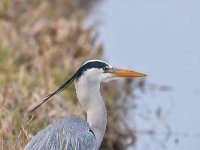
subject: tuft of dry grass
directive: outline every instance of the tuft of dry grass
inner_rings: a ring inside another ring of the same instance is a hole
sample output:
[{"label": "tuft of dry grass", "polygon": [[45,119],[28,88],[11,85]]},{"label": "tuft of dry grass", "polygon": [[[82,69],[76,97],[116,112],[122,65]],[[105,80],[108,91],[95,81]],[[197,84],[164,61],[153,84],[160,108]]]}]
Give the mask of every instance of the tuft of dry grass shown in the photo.
[{"label": "tuft of dry grass", "polygon": [[[72,1],[68,0],[51,1],[43,0],[2,0],[0,3],[0,130],[0,147],[2,150],[23,149],[25,145],[37,132],[51,123],[67,115],[76,115],[83,116],[85,115],[77,101],[73,86],[53,98],[32,114],[28,114],[28,110],[41,100],[44,96],[58,87],[63,82],[70,77],[83,62],[89,59],[103,59],[103,54],[102,45],[97,43],[95,37],[95,27],[83,28],[82,26],[84,19],[87,15],[96,1],[91,0],[87,1],[76,0]],[[124,130],[120,124],[120,115],[123,104],[119,102],[127,98],[125,93],[120,93],[119,89],[123,88],[127,92],[129,88],[128,84],[124,82],[123,84],[112,83],[108,86],[103,86],[101,90],[106,100],[109,115],[107,132],[104,140],[101,149],[108,149],[112,150],[125,149],[125,145],[127,138],[132,138],[133,143],[135,139],[134,131]]]}]

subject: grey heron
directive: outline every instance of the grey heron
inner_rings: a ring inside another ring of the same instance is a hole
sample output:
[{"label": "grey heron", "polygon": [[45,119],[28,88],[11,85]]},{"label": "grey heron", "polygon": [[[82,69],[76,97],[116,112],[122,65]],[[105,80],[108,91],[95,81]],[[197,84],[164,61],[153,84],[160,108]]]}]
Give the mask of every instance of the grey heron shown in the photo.
[{"label": "grey heron", "polygon": [[73,82],[75,83],[75,87],[78,100],[82,107],[86,111],[87,117],[87,121],[78,117],[70,116],[63,119],[55,123],[50,125],[36,134],[28,144],[26,145],[25,150],[98,150],[100,146],[104,136],[106,128],[107,122],[107,115],[105,105],[100,93],[100,84],[103,80],[105,82],[121,77],[142,77],[146,75],[138,72],[120,69],[115,68],[105,62],[98,60],[90,60],[85,62],[71,78],[55,91],[44,98],[32,111],[36,109],[54,95],[59,93],[69,86]]}]

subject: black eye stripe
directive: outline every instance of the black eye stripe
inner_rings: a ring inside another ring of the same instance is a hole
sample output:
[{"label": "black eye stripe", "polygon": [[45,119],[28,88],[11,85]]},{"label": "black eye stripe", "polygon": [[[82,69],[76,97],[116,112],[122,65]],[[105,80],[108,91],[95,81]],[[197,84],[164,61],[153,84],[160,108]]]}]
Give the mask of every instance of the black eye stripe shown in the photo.
[{"label": "black eye stripe", "polygon": [[103,62],[99,61],[93,61],[89,62],[80,67],[78,71],[76,72],[74,76],[76,79],[77,80],[82,76],[85,71],[89,69],[94,68],[100,69],[100,68],[104,69],[105,67],[109,67],[109,65]]}]

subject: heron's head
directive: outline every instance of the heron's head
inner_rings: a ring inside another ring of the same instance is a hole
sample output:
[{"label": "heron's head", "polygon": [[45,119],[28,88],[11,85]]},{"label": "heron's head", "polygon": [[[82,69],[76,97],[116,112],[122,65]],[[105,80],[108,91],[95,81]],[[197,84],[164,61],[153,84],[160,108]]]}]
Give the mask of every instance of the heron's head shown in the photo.
[{"label": "heron's head", "polygon": [[116,68],[113,67],[105,62],[98,60],[90,60],[86,62],[85,62],[70,79],[62,85],[54,92],[48,95],[44,98],[42,102],[32,109],[31,111],[33,111],[39,107],[42,104],[54,95],[59,93],[69,86],[73,81],[78,82],[81,80],[84,81],[86,80],[90,82],[95,82],[99,83],[103,81],[105,82],[122,77],[131,78],[139,77],[143,77],[147,75],[138,72],[127,70]]},{"label": "heron's head", "polygon": [[75,73],[74,77],[76,82],[77,82],[82,79],[88,80],[94,82],[99,82],[104,81],[102,82],[107,82],[111,80],[120,78],[121,77],[127,77],[131,78],[136,77],[142,77],[146,75],[138,72],[127,70],[116,68],[113,67],[105,62],[98,60],[90,60],[86,62],[79,68],[79,70]]}]

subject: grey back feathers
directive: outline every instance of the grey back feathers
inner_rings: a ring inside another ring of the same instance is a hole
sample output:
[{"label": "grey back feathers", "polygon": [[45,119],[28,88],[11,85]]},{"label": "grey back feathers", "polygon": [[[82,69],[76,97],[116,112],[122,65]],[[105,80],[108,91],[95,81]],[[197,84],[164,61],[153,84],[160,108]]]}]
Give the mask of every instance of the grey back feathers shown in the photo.
[{"label": "grey back feathers", "polygon": [[38,133],[36,135],[26,146],[24,150],[94,150],[95,148],[95,137],[88,124],[86,121],[78,117],[72,116],[74,117],[67,117],[53,124],[42,130]]}]

